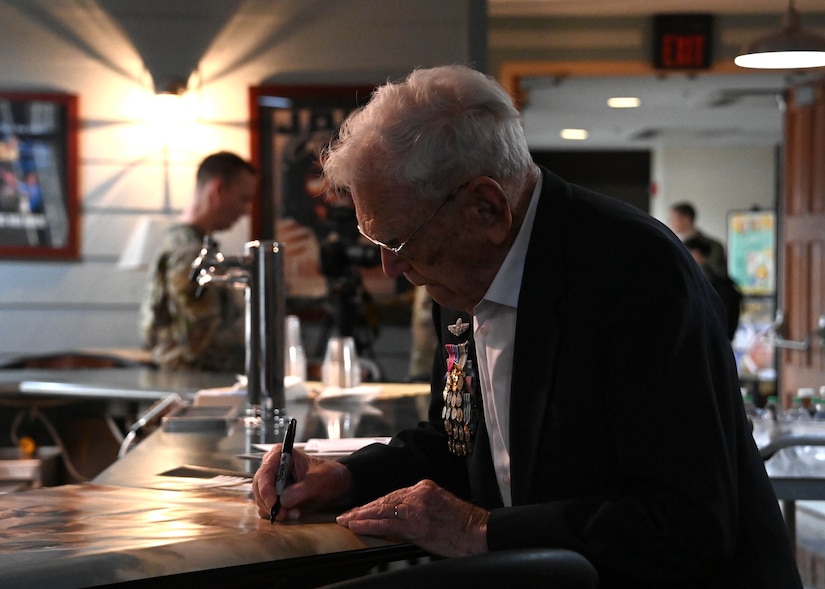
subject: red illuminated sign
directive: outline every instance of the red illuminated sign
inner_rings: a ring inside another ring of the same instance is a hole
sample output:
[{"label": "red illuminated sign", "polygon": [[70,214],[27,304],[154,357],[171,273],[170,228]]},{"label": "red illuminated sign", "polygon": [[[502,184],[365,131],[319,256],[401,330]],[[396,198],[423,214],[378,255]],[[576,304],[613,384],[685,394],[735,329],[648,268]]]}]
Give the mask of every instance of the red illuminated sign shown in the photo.
[{"label": "red illuminated sign", "polygon": [[704,14],[674,15],[658,15],[654,17],[654,67],[661,69],[679,70],[706,69],[711,68],[712,58],[712,29],[713,22],[712,15]]}]

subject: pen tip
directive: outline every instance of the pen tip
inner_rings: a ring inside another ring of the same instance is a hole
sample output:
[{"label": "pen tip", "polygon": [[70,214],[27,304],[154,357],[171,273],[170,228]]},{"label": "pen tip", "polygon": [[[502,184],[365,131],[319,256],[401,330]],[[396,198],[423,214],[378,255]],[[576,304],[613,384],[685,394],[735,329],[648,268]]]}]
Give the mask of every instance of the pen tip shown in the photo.
[{"label": "pen tip", "polygon": [[280,508],[280,497],[278,497],[275,503],[272,507],[270,511],[270,523],[273,524],[279,512]]}]

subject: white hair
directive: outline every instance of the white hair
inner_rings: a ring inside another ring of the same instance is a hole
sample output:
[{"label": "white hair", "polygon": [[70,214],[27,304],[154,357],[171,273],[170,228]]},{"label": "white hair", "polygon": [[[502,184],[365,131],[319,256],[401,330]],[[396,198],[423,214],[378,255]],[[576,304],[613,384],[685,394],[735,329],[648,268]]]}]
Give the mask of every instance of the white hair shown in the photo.
[{"label": "white hair", "polygon": [[435,198],[478,176],[490,176],[504,186],[520,184],[533,168],[519,115],[510,97],[494,79],[465,66],[453,65],[413,71],[403,82],[385,84],[375,90],[369,103],[351,114],[344,122],[337,137],[321,157],[325,176],[334,191],[346,192],[369,181],[378,182],[383,186],[398,186]]}]

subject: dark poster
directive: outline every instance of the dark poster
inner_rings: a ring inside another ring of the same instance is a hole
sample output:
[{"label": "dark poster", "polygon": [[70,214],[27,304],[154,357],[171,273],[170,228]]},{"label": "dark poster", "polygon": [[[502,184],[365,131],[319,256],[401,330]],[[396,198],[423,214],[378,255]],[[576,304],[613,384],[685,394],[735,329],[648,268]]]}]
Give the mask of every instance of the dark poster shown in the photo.
[{"label": "dark poster", "polygon": [[77,253],[76,136],[75,132],[76,98],[63,95],[33,95],[0,93],[0,256],[17,258],[36,257],[76,257]]}]

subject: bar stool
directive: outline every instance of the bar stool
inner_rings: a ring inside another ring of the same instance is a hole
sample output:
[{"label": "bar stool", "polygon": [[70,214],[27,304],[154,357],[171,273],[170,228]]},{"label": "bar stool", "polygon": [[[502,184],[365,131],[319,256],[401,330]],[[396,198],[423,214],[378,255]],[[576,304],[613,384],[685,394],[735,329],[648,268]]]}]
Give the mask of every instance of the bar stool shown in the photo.
[{"label": "bar stool", "polygon": [[592,564],[580,554],[571,550],[539,548],[499,551],[465,557],[451,558],[382,573],[373,574],[329,585],[327,589],[411,589],[452,589],[464,587],[500,589],[506,587],[569,589],[595,589],[598,585],[598,576]]}]

